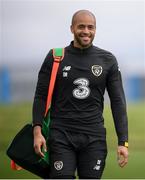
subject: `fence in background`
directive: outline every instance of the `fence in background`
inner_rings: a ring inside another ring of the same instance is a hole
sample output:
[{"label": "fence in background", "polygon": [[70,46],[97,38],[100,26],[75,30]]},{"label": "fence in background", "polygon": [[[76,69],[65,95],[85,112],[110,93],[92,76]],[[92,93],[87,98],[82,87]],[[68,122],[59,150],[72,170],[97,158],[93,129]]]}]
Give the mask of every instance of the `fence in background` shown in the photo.
[{"label": "fence in background", "polygon": [[38,73],[38,69],[35,67],[16,67],[14,68],[0,68],[0,103],[18,102],[25,101],[31,101],[33,100],[36,84]]},{"label": "fence in background", "polygon": [[[32,101],[33,99],[36,85],[39,67],[20,67],[10,68],[2,67],[4,68],[0,68],[0,103],[18,102],[25,101]],[[126,77],[123,81],[126,96],[128,102],[134,102],[139,101],[145,99],[145,75],[144,77],[140,76],[136,76],[132,75],[134,76]]]}]

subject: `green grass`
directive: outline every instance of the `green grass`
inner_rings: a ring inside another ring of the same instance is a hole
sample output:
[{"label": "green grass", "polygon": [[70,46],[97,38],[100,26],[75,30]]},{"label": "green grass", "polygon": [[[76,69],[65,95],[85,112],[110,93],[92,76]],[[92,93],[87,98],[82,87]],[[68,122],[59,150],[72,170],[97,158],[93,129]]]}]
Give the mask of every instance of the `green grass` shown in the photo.
[{"label": "green grass", "polygon": [[144,172],[145,164],[145,104],[143,101],[142,103],[130,104],[128,106],[128,113],[129,133],[129,160],[128,165],[124,168],[120,168],[117,163],[117,152],[116,154],[117,148],[117,140],[115,132],[114,124],[112,122],[112,117],[109,106],[105,107],[104,115],[105,119],[105,125],[107,129],[108,154],[105,171],[104,170],[103,178],[108,179],[106,178],[117,179],[141,179],[139,178],[145,179],[145,170]]},{"label": "green grass", "polygon": [[[144,172],[145,164],[145,103],[138,103],[134,104],[128,104],[129,130],[129,161],[128,165],[124,168],[120,168],[117,163],[117,157],[116,153],[117,147],[117,140],[115,132],[112,118],[109,106],[105,106],[104,116],[105,118],[105,125],[107,129],[107,134],[108,154],[105,171],[104,170],[103,178],[108,179],[141,179],[139,178],[145,179],[145,170]],[[28,122],[30,122],[32,118],[31,115],[32,103],[18,103],[14,104],[0,105],[0,179],[7,179],[11,178],[20,179],[26,179],[39,178],[30,173],[25,170],[18,171],[14,171],[10,169],[10,159],[6,155],[6,150],[9,144],[18,131]]]}]

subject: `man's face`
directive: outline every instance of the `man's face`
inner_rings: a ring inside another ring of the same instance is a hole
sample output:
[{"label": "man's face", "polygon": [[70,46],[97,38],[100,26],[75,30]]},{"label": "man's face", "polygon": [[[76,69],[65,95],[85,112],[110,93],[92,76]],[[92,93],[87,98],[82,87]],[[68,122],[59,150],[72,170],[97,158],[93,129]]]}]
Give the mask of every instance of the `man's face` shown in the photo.
[{"label": "man's face", "polygon": [[75,21],[71,27],[71,31],[74,35],[74,46],[80,48],[86,48],[90,46],[91,45],[95,35],[96,30],[96,26],[94,17],[90,15],[85,14],[81,14],[76,17]]}]

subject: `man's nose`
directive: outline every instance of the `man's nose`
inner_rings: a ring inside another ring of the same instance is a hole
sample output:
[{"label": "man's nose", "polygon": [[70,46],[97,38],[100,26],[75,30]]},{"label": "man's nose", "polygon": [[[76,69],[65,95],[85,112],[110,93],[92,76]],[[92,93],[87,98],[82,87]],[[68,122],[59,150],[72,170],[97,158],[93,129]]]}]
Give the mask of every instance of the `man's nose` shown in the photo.
[{"label": "man's nose", "polygon": [[85,34],[89,34],[89,30],[88,27],[85,27],[83,31]]}]

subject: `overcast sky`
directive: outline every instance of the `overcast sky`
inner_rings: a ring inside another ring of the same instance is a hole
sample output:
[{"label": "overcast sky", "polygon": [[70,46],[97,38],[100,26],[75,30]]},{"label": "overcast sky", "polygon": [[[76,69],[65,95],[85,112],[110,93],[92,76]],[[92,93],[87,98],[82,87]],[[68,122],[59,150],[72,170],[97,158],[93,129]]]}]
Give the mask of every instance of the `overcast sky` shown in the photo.
[{"label": "overcast sky", "polygon": [[135,0],[122,1],[84,0],[34,0],[0,0],[0,12],[1,38],[0,51],[1,59],[0,66],[4,64],[15,65],[23,64],[36,65],[41,65],[50,48],[57,47],[63,47],[69,44],[73,37],[70,31],[70,25],[72,16],[74,12],[80,9],[87,9],[91,11],[95,14],[97,22],[97,30],[94,45],[110,51],[116,56],[121,67],[125,68],[126,71],[135,72],[137,71],[145,74],[145,1]]}]

